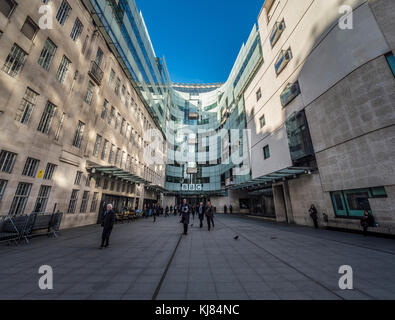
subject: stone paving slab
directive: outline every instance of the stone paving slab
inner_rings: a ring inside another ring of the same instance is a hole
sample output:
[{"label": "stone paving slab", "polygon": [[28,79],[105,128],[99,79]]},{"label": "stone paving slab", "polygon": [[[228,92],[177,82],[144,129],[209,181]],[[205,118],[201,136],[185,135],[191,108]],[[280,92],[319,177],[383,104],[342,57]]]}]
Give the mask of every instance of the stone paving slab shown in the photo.
[{"label": "stone paving slab", "polygon": [[[157,224],[150,219],[143,219],[127,224],[116,225],[111,240],[111,248],[99,250],[101,230],[100,226],[91,226],[61,231],[59,238],[51,239],[44,237],[33,239],[30,245],[8,246],[0,245],[0,299],[53,300],[145,300],[155,298],[159,300],[276,300],[283,299],[288,300],[395,299],[395,240],[369,237],[365,238],[360,235],[279,224],[234,216],[217,215],[215,228],[209,233],[206,228],[191,227],[188,236],[181,236],[182,228],[177,217],[159,218]],[[339,277],[338,270],[341,265],[351,265],[354,272],[354,290],[343,291],[338,288]],[[39,275],[38,270],[41,265],[51,265],[54,273],[54,290],[41,291],[38,286]],[[238,234],[239,240],[233,239]]]}]

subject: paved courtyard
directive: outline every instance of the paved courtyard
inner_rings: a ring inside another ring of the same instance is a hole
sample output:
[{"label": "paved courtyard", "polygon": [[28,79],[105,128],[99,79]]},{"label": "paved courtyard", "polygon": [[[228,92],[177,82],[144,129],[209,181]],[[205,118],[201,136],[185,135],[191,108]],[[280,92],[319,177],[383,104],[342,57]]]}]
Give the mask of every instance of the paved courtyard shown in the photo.
[{"label": "paved courtyard", "polygon": [[[98,250],[101,229],[98,225],[62,231],[57,239],[41,237],[32,240],[31,245],[10,246],[0,245],[0,299],[123,299],[127,300],[166,299],[172,300],[197,299],[207,300],[226,299],[366,299],[395,299],[395,240],[367,237],[360,235],[285,225],[240,217],[217,215],[215,229],[209,233],[206,228],[200,229],[196,218],[188,236],[181,236],[182,228],[177,217],[161,218],[154,224],[152,219],[144,219],[128,224],[116,224],[112,237],[110,249]],[[351,265],[354,273],[354,290],[340,291],[338,284],[339,279],[338,268],[343,265]],[[38,270],[43,264],[53,267],[54,279],[54,290],[41,291],[38,286],[39,275]],[[233,239],[238,234],[239,240]]]}]

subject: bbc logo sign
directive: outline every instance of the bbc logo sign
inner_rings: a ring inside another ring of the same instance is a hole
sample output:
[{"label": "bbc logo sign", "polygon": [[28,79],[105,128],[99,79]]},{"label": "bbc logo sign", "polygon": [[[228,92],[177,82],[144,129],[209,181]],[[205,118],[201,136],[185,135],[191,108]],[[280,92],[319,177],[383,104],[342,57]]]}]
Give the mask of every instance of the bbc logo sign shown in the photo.
[{"label": "bbc logo sign", "polygon": [[202,191],[203,189],[203,188],[202,184],[183,184],[182,187],[182,191]]}]

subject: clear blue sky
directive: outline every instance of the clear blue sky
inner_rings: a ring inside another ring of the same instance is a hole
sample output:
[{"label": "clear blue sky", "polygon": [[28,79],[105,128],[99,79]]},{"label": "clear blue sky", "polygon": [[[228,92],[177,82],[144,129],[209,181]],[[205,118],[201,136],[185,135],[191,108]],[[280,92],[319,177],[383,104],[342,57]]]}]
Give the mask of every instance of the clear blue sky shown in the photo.
[{"label": "clear blue sky", "polygon": [[225,82],[233,66],[242,45],[247,39],[257,19],[264,0],[136,0],[137,6],[142,11],[157,57],[165,56],[172,82],[202,83]]}]

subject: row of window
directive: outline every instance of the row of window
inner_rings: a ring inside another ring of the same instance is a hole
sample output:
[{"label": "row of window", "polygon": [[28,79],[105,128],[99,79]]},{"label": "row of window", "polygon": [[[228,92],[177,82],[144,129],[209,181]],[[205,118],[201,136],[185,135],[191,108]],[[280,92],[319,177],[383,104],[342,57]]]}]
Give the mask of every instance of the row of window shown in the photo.
[{"label": "row of window", "polygon": [[[0,155],[0,172],[4,172],[10,174],[12,173],[15,162],[16,162],[17,154],[5,150],[1,150]],[[22,176],[36,177],[39,166],[40,160],[35,159],[30,157],[28,157],[22,172]],[[45,180],[52,180],[55,171],[57,167],[56,164],[48,163],[45,170],[42,178]]]}]

